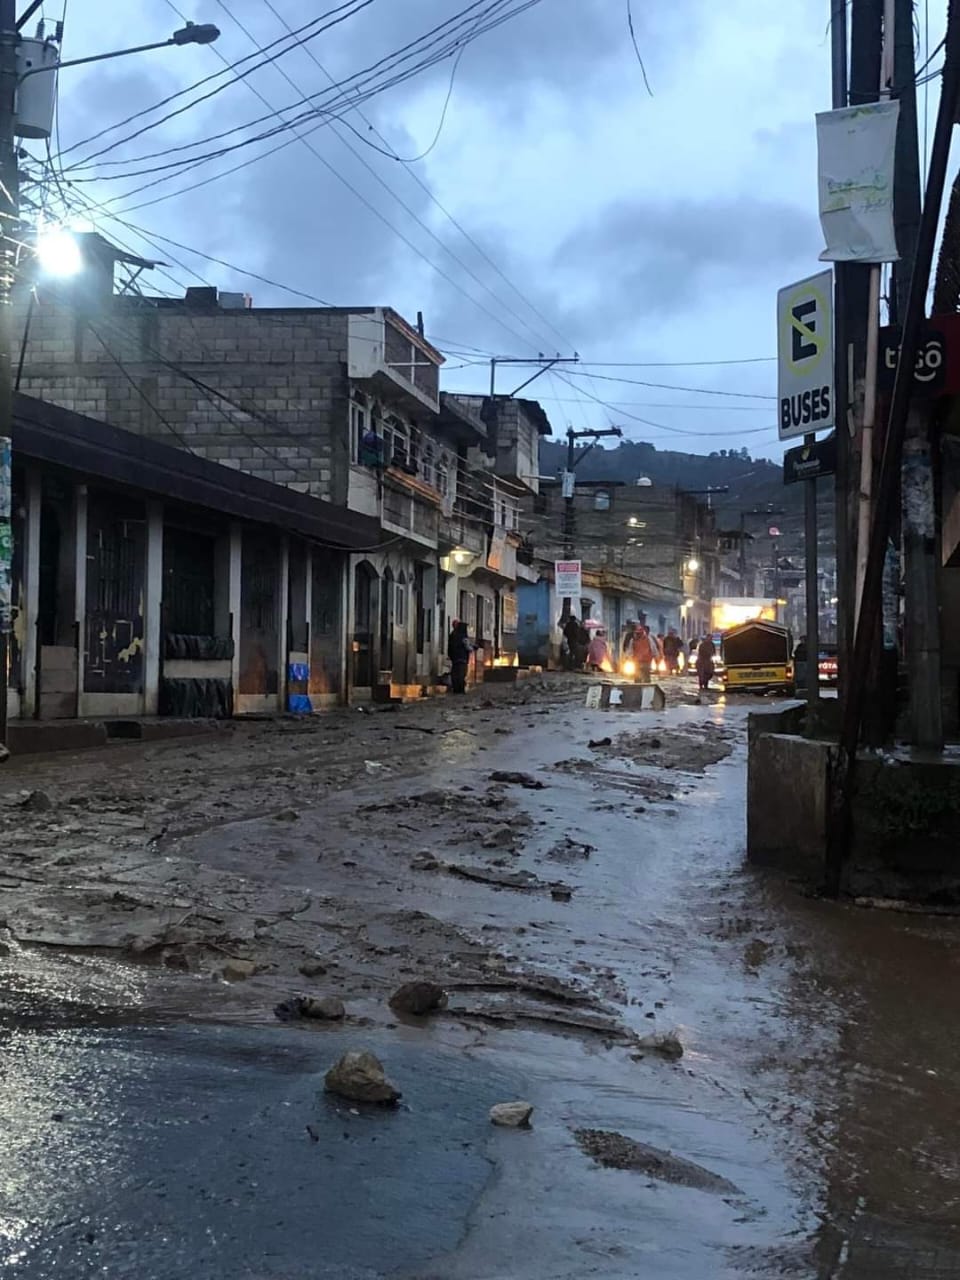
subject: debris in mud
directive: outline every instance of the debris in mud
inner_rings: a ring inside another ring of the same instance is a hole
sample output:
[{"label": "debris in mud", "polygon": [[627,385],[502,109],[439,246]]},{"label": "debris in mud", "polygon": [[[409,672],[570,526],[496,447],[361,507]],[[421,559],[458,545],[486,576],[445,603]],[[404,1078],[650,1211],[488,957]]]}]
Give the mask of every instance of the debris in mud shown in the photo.
[{"label": "debris in mud", "polygon": [[388,767],[381,762],[369,760],[364,760],[364,766],[367,773],[373,775],[383,771]]},{"label": "debris in mud", "polygon": [[422,852],[415,855],[411,860],[409,865],[411,870],[428,871],[434,871],[440,869],[441,865],[440,861],[433,855],[427,852]]},{"label": "debris in mud", "polygon": [[740,1189],[728,1180],[695,1163],[674,1155],[670,1152],[636,1141],[617,1132],[592,1129],[578,1129],[573,1132],[580,1148],[598,1164],[605,1168],[635,1171],[665,1182],[717,1194],[740,1194]]},{"label": "debris in mud", "polygon": [[684,1051],[682,1043],[675,1031],[653,1033],[637,1040],[636,1045],[639,1050],[647,1052],[653,1052],[672,1060],[677,1060],[683,1056]]},{"label": "debris in mud", "polygon": [[492,1124],[499,1127],[516,1128],[530,1128],[530,1120],[534,1109],[532,1104],[524,1101],[497,1103],[490,1108],[489,1117]]},{"label": "debris in mud", "polygon": [[744,963],[747,969],[753,971],[758,970],[768,957],[773,949],[773,944],[760,937],[754,937],[747,945],[744,952]]},{"label": "debris in mud", "polygon": [[404,984],[394,992],[389,1001],[390,1007],[394,1012],[418,1016],[423,1016],[444,1008],[447,1002],[447,996],[444,988],[435,983],[427,981],[415,981]]},{"label": "debris in mud", "polygon": [[295,822],[299,820],[300,815],[298,811],[291,808],[287,808],[279,811],[273,815],[274,820],[280,822]]},{"label": "debris in mud", "polygon": [[570,888],[565,885],[543,881],[531,872],[520,870],[512,872],[498,870],[491,868],[461,864],[447,863],[437,865],[449,874],[469,880],[489,885],[495,888],[506,888],[518,891],[550,891]]},{"label": "debris in mud", "polygon": [[505,824],[495,827],[482,837],[481,844],[483,848],[512,848],[517,837],[515,832],[511,826]]},{"label": "debris in mud", "polygon": [[612,739],[608,737],[598,739],[594,740],[592,739],[588,741],[588,748],[592,749],[596,749],[604,747],[608,747],[612,745]]},{"label": "debris in mud", "polygon": [[250,959],[230,958],[223,966],[221,972],[224,979],[230,982],[244,981],[252,977],[256,973],[257,967],[256,963]]},{"label": "debris in mud", "polygon": [[345,1018],[346,1010],[342,1001],[336,997],[295,996],[277,1004],[274,1010],[275,1016],[282,1021],[292,1021],[300,1019],[310,1019],[322,1021],[338,1021]]},{"label": "debris in mud", "polygon": [[587,859],[593,851],[595,847],[587,843],[577,841],[568,836],[564,836],[548,850],[546,856],[551,859],[559,862],[568,863]]},{"label": "debris in mud", "polygon": [[314,959],[307,959],[299,965],[299,972],[306,977],[311,978],[323,976],[327,973],[327,969],[325,965],[319,961]]},{"label": "debris in mud", "polygon": [[53,802],[47,793],[40,790],[27,790],[5,800],[7,807],[19,809],[24,812],[31,812],[40,813],[50,811],[53,807]]},{"label": "debris in mud", "polygon": [[348,1051],[325,1073],[325,1091],[349,1100],[384,1105],[393,1105],[401,1098],[401,1093],[386,1077],[382,1062],[370,1051]]},{"label": "debris in mud", "polygon": [[495,771],[490,774],[490,781],[497,783],[520,786],[526,789],[537,790],[544,789],[545,784],[528,773],[516,771]]},{"label": "debris in mud", "polygon": [[556,901],[563,902],[569,902],[572,898],[572,889],[564,887],[555,887],[551,889],[551,898]]}]

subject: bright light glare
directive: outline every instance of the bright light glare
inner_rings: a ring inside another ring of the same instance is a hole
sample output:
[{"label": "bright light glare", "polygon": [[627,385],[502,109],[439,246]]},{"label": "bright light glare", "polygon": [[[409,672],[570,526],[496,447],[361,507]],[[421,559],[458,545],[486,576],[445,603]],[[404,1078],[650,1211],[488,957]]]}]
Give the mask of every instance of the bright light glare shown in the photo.
[{"label": "bright light glare", "polygon": [[690,573],[695,573],[699,568],[699,562],[694,556],[687,561],[687,568]]},{"label": "bright light glare", "polygon": [[41,267],[45,274],[62,278],[70,277],[79,273],[83,266],[82,255],[77,241],[69,231],[63,228],[51,228],[40,233],[37,242],[37,256]]}]

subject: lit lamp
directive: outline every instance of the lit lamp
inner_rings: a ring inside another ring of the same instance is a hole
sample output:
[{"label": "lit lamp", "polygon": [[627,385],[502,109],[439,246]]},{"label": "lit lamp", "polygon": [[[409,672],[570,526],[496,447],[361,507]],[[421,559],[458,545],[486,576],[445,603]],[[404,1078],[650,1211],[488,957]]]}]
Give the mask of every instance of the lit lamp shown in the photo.
[{"label": "lit lamp", "polygon": [[79,245],[73,234],[67,229],[61,226],[42,229],[38,235],[36,245],[37,258],[44,275],[60,278],[69,278],[79,273],[83,268],[83,259]]},{"label": "lit lamp", "polygon": [[453,550],[452,554],[452,558],[455,564],[460,567],[465,567],[470,564],[475,558],[475,554],[467,549],[458,547]]},{"label": "lit lamp", "polygon": [[695,557],[692,557],[687,561],[686,568],[689,573],[695,573],[699,570],[700,566],[699,560]]}]

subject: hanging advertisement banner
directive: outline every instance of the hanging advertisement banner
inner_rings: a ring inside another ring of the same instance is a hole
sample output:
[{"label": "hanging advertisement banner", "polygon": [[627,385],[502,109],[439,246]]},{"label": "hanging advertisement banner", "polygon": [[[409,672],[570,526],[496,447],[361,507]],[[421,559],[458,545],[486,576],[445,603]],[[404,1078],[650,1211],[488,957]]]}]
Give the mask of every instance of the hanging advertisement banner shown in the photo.
[{"label": "hanging advertisement banner", "polygon": [[898,261],[893,214],[893,180],[899,101],[889,100],[816,114],[818,153],[819,200],[820,219],[826,246],[819,258],[824,261],[849,261],[867,263],[880,263]]}]

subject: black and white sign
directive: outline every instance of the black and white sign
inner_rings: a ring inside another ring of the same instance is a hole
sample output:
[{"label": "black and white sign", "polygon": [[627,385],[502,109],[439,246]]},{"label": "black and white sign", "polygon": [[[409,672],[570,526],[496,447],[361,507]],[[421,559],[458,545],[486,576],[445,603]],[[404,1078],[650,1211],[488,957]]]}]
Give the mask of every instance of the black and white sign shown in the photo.
[{"label": "black and white sign", "polygon": [[836,474],[836,436],[832,435],[823,440],[817,441],[809,445],[802,445],[786,451],[783,464],[784,472],[784,483],[789,484]]},{"label": "black and white sign", "polygon": [[778,352],[778,402],[779,436],[782,440],[830,429],[834,426],[835,402],[833,379],[833,323],[832,314],[833,272],[828,270],[779,290],[777,308]]}]

